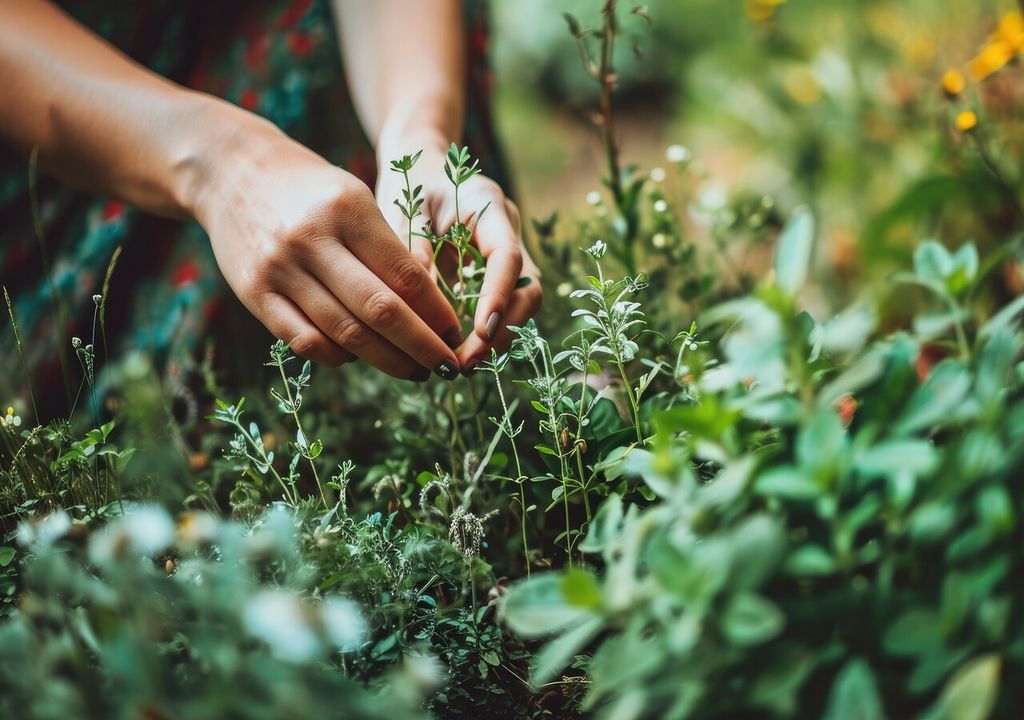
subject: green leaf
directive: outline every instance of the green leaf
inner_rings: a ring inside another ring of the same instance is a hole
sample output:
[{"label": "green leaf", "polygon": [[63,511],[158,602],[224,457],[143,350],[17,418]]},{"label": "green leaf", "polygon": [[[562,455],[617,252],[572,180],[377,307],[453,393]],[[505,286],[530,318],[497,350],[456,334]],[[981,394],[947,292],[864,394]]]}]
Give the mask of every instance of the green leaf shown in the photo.
[{"label": "green leaf", "polygon": [[814,238],[815,228],[813,215],[807,207],[801,207],[796,210],[780,234],[775,255],[775,265],[776,281],[779,287],[791,293],[798,291],[804,284],[808,274]]},{"label": "green leaf", "polygon": [[976,658],[962,666],[950,679],[944,688],[939,701],[945,720],[986,720],[991,714],[998,698],[999,675],[1001,668],[1001,657],[993,653]]},{"label": "green leaf", "polygon": [[955,271],[955,262],[953,257],[943,245],[933,240],[922,242],[915,250],[913,259],[914,271],[919,279],[945,287],[947,278]]},{"label": "green leaf", "polygon": [[314,459],[318,457],[322,452],[323,448],[323,444],[321,440],[317,439],[309,447],[307,455],[309,459]]},{"label": "green leaf", "polygon": [[883,636],[883,647],[889,654],[899,656],[913,656],[926,653],[941,644],[941,624],[938,615],[932,610],[914,609],[906,612],[888,627]]},{"label": "green leaf", "polygon": [[603,618],[594,617],[587,620],[574,629],[568,631],[549,642],[537,653],[534,659],[534,667],[531,677],[531,682],[535,687],[547,682],[558,672],[571,662],[574,656],[584,649],[603,627]]},{"label": "green leaf", "polygon": [[774,496],[790,500],[811,500],[816,498],[821,494],[822,490],[809,476],[800,469],[792,466],[784,466],[770,469],[758,476],[754,483],[754,490],[757,494],[765,496]]},{"label": "green leaf", "polygon": [[7,567],[12,561],[16,554],[15,548],[7,546],[0,547],[0,567]]},{"label": "green leaf", "polygon": [[726,638],[734,645],[740,647],[749,647],[764,643],[778,635],[782,631],[785,621],[785,617],[776,605],[762,596],[747,591],[734,596],[726,608],[721,618],[721,629]]},{"label": "green leaf", "polygon": [[573,606],[590,609],[596,609],[601,603],[601,591],[597,581],[593,574],[584,570],[576,568],[566,571],[562,579],[561,588],[566,600]]},{"label": "green leaf", "polygon": [[918,477],[927,476],[937,467],[940,459],[938,451],[929,441],[917,439],[898,439],[884,442],[861,453],[855,460],[854,465],[859,472],[870,477],[883,477],[901,474],[908,474]]},{"label": "green leaf", "polygon": [[884,708],[878,692],[876,680],[869,664],[863,658],[855,658],[846,664],[833,682],[825,715],[825,720],[881,720],[884,716]]},{"label": "green leaf", "polygon": [[785,564],[785,570],[789,574],[801,577],[820,577],[833,574],[837,568],[835,561],[820,545],[808,544],[798,548],[790,555]]},{"label": "green leaf", "polygon": [[594,616],[589,610],[570,603],[566,597],[563,587],[564,575],[560,573],[537,573],[530,579],[512,585],[501,601],[501,614],[511,630],[525,638],[534,638],[559,632],[576,626]]}]

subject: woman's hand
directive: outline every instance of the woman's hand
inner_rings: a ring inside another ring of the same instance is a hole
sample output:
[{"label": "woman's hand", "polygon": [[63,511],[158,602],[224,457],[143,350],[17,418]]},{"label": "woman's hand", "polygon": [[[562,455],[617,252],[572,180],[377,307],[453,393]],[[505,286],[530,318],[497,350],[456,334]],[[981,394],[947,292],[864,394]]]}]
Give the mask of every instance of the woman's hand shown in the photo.
[{"label": "woman's hand", "polygon": [[386,223],[366,185],[288,138],[270,125],[255,119],[233,133],[231,142],[220,150],[211,175],[200,182],[194,213],[211,238],[217,261],[229,285],[251,313],[298,354],[333,367],[357,357],[395,377],[425,380],[431,370],[451,381],[461,368],[453,350],[461,341],[457,317],[425,267],[413,256]]},{"label": "woman's hand", "polygon": [[[492,346],[500,352],[508,347],[514,337],[507,325],[523,325],[540,307],[542,296],[538,270],[523,244],[519,212],[495,181],[478,174],[459,188],[459,202],[462,221],[474,229],[473,241],[486,261],[486,268],[474,320],[474,331],[456,351],[461,365],[465,372],[489,357]],[[413,186],[423,185],[421,215],[413,223],[413,230],[418,231],[426,221],[438,232],[444,232],[456,222],[453,186],[443,171],[447,146],[437,138],[427,139],[420,145],[415,137],[406,137],[398,144],[383,144],[377,149],[379,169],[376,196],[382,212],[395,233],[407,243],[409,222],[394,203],[400,196],[405,184],[401,174],[391,171],[390,161],[424,150],[410,174]],[[435,272],[432,249],[427,239],[413,236],[413,253],[423,266]],[[485,212],[476,221],[475,216],[486,208]]]}]

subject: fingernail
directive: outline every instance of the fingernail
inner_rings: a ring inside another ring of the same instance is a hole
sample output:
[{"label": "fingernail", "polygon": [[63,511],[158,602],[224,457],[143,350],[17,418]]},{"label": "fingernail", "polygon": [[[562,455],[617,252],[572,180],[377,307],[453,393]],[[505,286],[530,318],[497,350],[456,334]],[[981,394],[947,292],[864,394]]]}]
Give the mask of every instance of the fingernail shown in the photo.
[{"label": "fingernail", "polygon": [[499,329],[501,318],[500,312],[493,312],[489,317],[485,325],[485,333],[488,341],[492,341],[495,337]]},{"label": "fingernail", "polygon": [[428,380],[430,376],[430,372],[428,368],[420,366],[414,371],[410,377],[411,380],[422,383]]},{"label": "fingernail", "polygon": [[454,349],[461,345],[463,341],[463,336],[460,328],[458,325],[454,325],[442,335],[442,339],[450,348]]},{"label": "fingernail", "polygon": [[455,379],[458,375],[458,372],[454,366],[448,361],[441,361],[435,369],[435,373],[444,380],[451,381]]}]

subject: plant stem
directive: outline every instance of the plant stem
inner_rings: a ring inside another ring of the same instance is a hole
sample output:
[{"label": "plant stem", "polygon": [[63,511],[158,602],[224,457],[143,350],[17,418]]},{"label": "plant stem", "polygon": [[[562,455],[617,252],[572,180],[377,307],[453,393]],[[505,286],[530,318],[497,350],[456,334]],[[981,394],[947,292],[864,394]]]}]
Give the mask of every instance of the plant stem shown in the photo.
[{"label": "plant stem", "polygon": [[277,363],[284,386],[291,411],[291,414],[295,422],[298,432],[301,434],[303,442],[299,449],[305,456],[309,464],[313,474],[320,496],[325,508],[330,507],[313,458],[308,455],[308,438],[302,426],[293,398],[283,363]]},{"label": "plant stem", "polygon": [[524,477],[515,439],[515,435],[512,429],[510,414],[501,383],[499,373],[495,367],[491,366],[491,371],[494,375],[497,389],[503,413],[503,429],[511,444],[516,471],[516,482],[518,486],[522,514],[520,523],[525,565],[528,579],[531,575],[528,543],[526,529],[526,518],[527,508],[523,481]]}]

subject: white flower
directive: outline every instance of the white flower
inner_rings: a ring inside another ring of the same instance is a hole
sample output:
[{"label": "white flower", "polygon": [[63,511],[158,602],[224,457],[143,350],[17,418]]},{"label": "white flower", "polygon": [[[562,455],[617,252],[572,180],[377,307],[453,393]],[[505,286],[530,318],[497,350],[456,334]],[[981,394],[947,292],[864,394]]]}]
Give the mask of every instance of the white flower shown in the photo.
[{"label": "white flower", "polygon": [[692,152],[687,148],[679,144],[673,144],[666,149],[666,159],[670,162],[676,164],[682,164],[690,162],[692,159]]},{"label": "white flower", "polygon": [[595,244],[583,252],[595,259],[599,259],[603,257],[607,249],[607,245],[605,242],[598,240]]},{"label": "white flower", "polygon": [[90,542],[89,551],[90,559],[94,562],[99,563],[111,560],[128,549],[139,555],[146,556],[153,556],[171,545],[174,535],[174,524],[167,512],[157,506],[137,505],[127,508],[124,516],[111,522],[94,535]]},{"label": "white flower", "polygon": [[36,545],[49,546],[66,535],[72,524],[70,516],[63,509],[49,514],[36,522],[26,521],[19,523],[16,536],[19,543],[24,546]]},{"label": "white flower", "polygon": [[0,425],[9,428],[16,428],[21,426],[22,422],[21,417],[15,414],[15,410],[13,406],[9,406],[6,410],[6,414],[0,417]]},{"label": "white flower", "polygon": [[572,284],[568,282],[562,282],[557,286],[556,291],[557,295],[563,297],[567,297],[572,290]]},{"label": "white flower", "polygon": [[321,642],[309,624],[306,609],[300,598],[281,590],[265,590],[250,598],[243,611],[243,623],[248,633],[267,644],[275,656],[283,660],[300,663],[312,660],[321,650]]},{"label": "white flower", "polygon": [[344,651],[350,651],[358,648],[365,635],[365,626],[357,607],[352,601],[341,597],[331,597],[324,600],[320,606],[321,618],[328,638],[337,649]]},{"label": "white flower", "polygon": [[650,172],[650,177],[654,182],[659,183],[664,182],[667,176],[665,169],[661,167],[654,167]]},{"label": "white flower", "polygon": [[668,210],[668,206],[667,202],[663,199],[658,199],[653,206],[655,212],[659,213],[663,213]]},{"label": "white flower", "polygon": [[654,247],[659,248],[664,248],[667,243],[667,238],[665,234],[661,233],[656,233],[652,238],[652,243]]},{"label": "white flower", "polygon": [[586,198],[586,202],[591,205],[594,206],[600,205],[602,201],[602,197],[599,191],[594,190],[587,193]]}]

